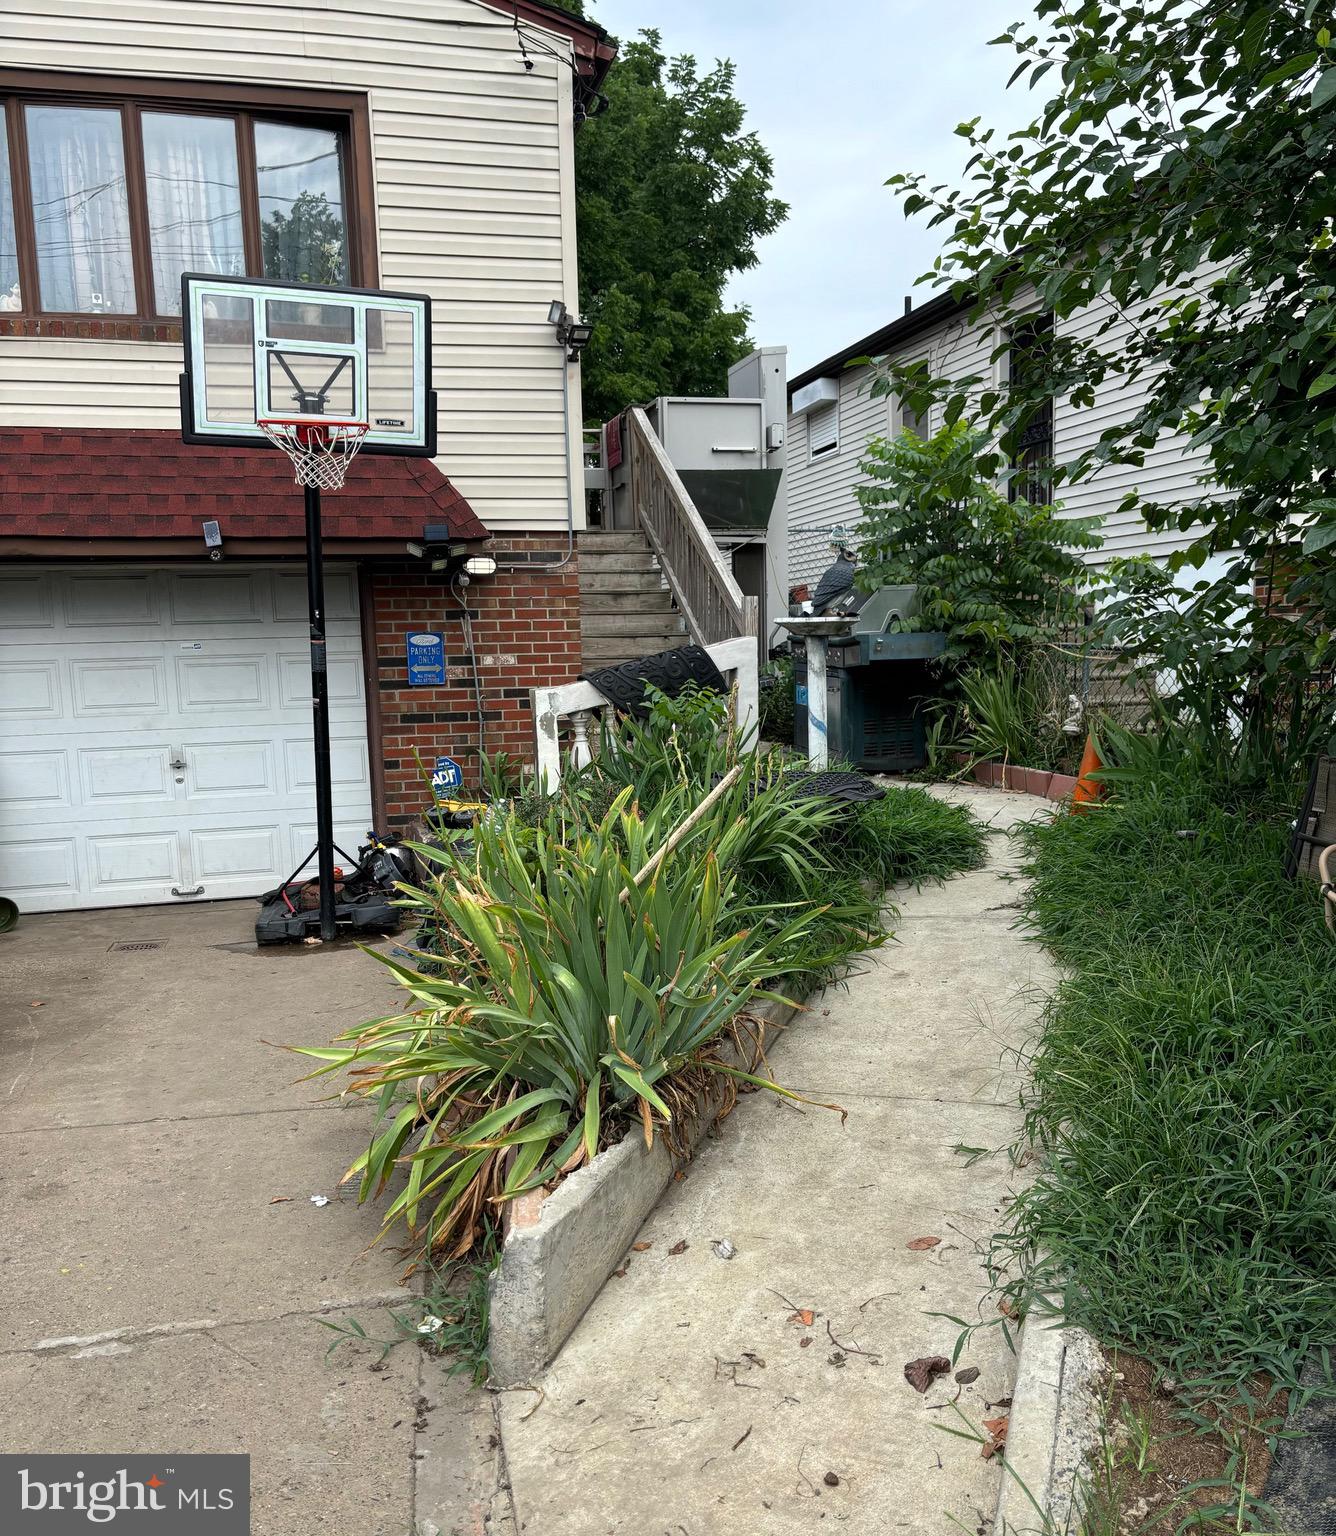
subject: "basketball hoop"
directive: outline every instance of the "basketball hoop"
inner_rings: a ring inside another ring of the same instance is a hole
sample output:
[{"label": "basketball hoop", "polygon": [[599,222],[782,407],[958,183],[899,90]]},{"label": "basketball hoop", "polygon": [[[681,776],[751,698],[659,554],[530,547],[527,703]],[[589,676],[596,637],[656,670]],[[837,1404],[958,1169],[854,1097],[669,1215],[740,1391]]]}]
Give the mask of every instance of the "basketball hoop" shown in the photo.
[{"label": "basketball hoop", "polygon": [[307,419],[263,418],[255,422],[269,440],[285,453],[295,469],[297,484],[318,489],[338,489],[344,485],[348,468],[361,447],[369,429],[368,422],[329,419],[316,421]]}]

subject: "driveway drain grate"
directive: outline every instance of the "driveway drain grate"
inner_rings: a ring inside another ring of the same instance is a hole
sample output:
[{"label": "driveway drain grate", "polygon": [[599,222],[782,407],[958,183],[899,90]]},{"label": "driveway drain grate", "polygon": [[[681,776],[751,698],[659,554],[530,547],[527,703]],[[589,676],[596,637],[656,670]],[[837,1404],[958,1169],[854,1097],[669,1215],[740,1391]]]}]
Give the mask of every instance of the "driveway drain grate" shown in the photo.
[{"label": "driveway drain grate", "polygon": [[108,947],[108,952],[134,952],[158,950],[164,947],[164,941],[123,941],[114,943]]}]

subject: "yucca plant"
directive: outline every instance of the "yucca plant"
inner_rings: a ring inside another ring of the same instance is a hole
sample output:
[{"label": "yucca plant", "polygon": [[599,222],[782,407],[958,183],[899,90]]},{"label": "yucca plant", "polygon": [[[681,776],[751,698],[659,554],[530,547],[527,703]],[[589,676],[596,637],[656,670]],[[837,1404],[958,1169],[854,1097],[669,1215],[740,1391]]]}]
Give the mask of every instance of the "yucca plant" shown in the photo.
[{"label": "yucca plant", "polygon": [[383,1191],[397,1167],[407,1175],[387,1210],[386,1228],[402,1222],[421,1252],[450,1257],[468,1251],[489,1208],[576,1167],[637,1118],[649,1143],[659,1122],[670,1123],[708,1073],[779,1087],[722,1061],[718,1040],[733,1020],[790,970],[800,935],[823,909],[809,904],[747,928],[735,920],[735,878],[703,832],[668,854],[643,883],[636,880],[662,841],[663,812],[644,820],[625,790],[598,824],[586,830],[518,827],[510,817],[483,821],[471,859],[422,848],[439,870],[421,891],[405,890],[405,900],[454,939],[439,976],[379,954],[414,1000],[412,1009],[351,1031],[328,1049],[303,1049],[323,1063],[312,1076],[350,1071],[351,1091],[375,1100],[379,1115],[372,1143],[344,1177],[359,1177],[361,1200]]}]

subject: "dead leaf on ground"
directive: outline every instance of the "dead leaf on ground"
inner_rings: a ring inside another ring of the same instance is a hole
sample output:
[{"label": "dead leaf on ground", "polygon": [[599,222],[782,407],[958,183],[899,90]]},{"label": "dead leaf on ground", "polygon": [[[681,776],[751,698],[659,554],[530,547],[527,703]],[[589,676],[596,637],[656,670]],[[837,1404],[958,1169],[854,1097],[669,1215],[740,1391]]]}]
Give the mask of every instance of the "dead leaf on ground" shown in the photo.
[{"label": "dead leaf on ground", "polygon": [[272,1205],[280,1203],[292,1203],[294,1197],[289,1197],[277,1196],[271,1198],[268,1203]]},{"label": "dead leaf on ground", "polygon": [[920,1394],[924,1394],[937,1377],[950,1371],[951,1363],[948,1358],[941,1356],[924,1357],[908,1362],[904,1367],[904,1375],[907,1382]]},{"label": "dead leaf on ground", "polygon": [[644,1252],[649,1250],[653,1246],[649,1241],[639,1242],[632,1245],[632,1252]]},{"label": "dead leaf on ground", "polygon": [[812,1326],[816,1313],[810,1309],[797,1309],[789,1316],[788,1321],[806,1327]]},{"label": "dead leaf on ground", "polygon": [[620,1278],[625,1276],[629,1269],[629,1260],[619,1268],[613,1271],[613,1277]]},{"label": "dead leaf on ground", "polygon": [[983,1420],[983,1426],[991,1438],[981,1448],[981,1456],[988,1461],[999,1451],[1005,1448],[1009,1423],[1007,1415],[996,1418]]},{"label": "dead leaf on ground", "polygon": [[1004,1297],[998,1304],[997,1311],[1009,1319],[1015,1319],[1017,1315],[1016,1309],[1010,1298]]},{"label": "dead leaf on ground", "polygon": [[942,1239],[937,1236],[920,1236],[909,1241],[906,1246],[911,1251],[921,1252],[930,1250],[936,1247],[941,1243]]},{"label": "dead leaf on ground", "polygon": [[967,1367],[956,1372],[954,1379],[961,1385],[971,1384],[977,1380],[981,1373],[978,1367]]},{"label": "dead leaf on ground", "polygon": [[668,1251],[670,1256],[678,1256],[687,1251],[689,1245],[686,1239],[682,1239],[671,1247]]},{"label": "dead leaf on ground", "polygon": [[809,1335],[803,1337],[799,1342],[799,1348],[808,1348],[813,1342],[812,1337]]}]

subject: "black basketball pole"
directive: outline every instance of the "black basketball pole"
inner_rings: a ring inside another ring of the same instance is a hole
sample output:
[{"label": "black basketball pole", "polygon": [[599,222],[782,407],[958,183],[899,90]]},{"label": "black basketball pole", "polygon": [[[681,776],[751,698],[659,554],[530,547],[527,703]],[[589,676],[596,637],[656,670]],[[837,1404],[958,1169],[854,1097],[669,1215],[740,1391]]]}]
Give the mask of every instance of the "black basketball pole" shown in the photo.
[{"label": "black basketball pole", "polygon": [[334,882],[334,855],[327,661],[320,488],[309,485],[304,487],[310,641],[320,927],[321,941],[332,942],[337,936]]}]

